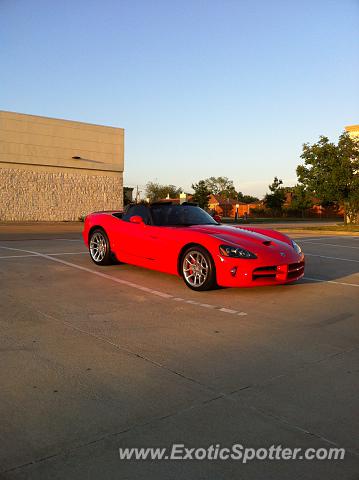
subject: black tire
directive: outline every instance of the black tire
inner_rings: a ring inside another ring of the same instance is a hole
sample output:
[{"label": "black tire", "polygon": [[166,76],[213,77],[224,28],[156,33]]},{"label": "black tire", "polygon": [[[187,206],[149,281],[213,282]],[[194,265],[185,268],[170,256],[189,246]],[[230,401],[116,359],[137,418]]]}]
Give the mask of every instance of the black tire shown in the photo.
[{"label": "black tire", "polygon": [[[197,291],[203,291],[210,290],[216,287],[216,276],[215,265],[212,257],[208,251],[203,247],[199,245],[194,245],[185,250],[181,257],[180,268],[181,268],[180,272],[186,285],[191,289]],[[193,264],[194,268],[190,269]]]},{"label": "black tire", "polygon": [[109,265],[114,262],[112,260],[112,255],[110,249],[110,244],[107,235],[104,230],[100,228],[96,228],[96,229],[92,231],[89,237],[89,250],[90,256],[93,262],[97,265]]}]

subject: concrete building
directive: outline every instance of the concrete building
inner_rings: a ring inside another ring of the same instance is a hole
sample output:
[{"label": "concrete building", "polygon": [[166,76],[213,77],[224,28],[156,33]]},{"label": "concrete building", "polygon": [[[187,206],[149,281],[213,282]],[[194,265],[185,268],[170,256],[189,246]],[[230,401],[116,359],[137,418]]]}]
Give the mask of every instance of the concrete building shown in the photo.
[{"label": "concrete building", "polygon": [[346,126],[345,129],[349,134],[352,138],[358,138],[359,136],[359,125],[349,125],[351,126]]},{"label": "concrete building", "polygon": [[124,129],[10,112],[0,111],[0,221],[74,221],[92,211],[123,208],[124,133]]}]

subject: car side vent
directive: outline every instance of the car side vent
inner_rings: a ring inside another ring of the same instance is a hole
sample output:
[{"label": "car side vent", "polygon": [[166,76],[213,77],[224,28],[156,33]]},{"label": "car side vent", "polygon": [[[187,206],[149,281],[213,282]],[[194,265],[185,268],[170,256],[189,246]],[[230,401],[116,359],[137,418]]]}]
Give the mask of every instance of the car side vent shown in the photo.
[{"label": "car side vent", "polygon": [[269,246],[273,243],[270,241],[265,241],[262,243],[266,246]]}]

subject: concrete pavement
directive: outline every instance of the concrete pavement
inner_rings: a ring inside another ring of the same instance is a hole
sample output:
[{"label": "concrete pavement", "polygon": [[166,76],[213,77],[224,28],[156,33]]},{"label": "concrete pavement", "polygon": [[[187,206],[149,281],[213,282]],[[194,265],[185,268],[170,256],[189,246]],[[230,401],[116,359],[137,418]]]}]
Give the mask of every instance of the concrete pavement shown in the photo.
[{"label": "concrete pavement", "polygon": [[[305,234],[297,238],[308,255],[306,278],[295,285],[247,289],[222,289],[198,294],[186,288],[179,278],[126,265],[98,268],[91,262],[80,239],[77,225],[75,229],[0,229],[0,263],[1,342],[0,397],[0,479],[151,479],[172,478],[199,479],[280,479],[297,478],[354,479],[359,471],[357,433],[359,270],[359,238]],[[346,459],[334,461],[254,461],[245,465],[234,461],[120,461],[118,447],[169,446],[173,443],[183,443],[192,447],[204,447],[213,444],[229,446],[237,442],[250,447],[264,447],[276,444],[293,447],[342,447],[346,449]]]}]

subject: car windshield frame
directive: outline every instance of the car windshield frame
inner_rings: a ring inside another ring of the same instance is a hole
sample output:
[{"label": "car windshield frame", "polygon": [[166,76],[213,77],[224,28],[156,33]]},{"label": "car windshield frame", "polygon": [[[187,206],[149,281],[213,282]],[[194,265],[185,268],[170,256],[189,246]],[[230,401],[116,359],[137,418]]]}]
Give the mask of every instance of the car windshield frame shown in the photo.
[{"label": "car windshield frame", "polygon": [[217,221],[208,213],[200,207],[195,205],[161,204],[150,205],[150,209],[152,220],[152,225],[160,227],[185,227],[197,225],[219,225]]}]

